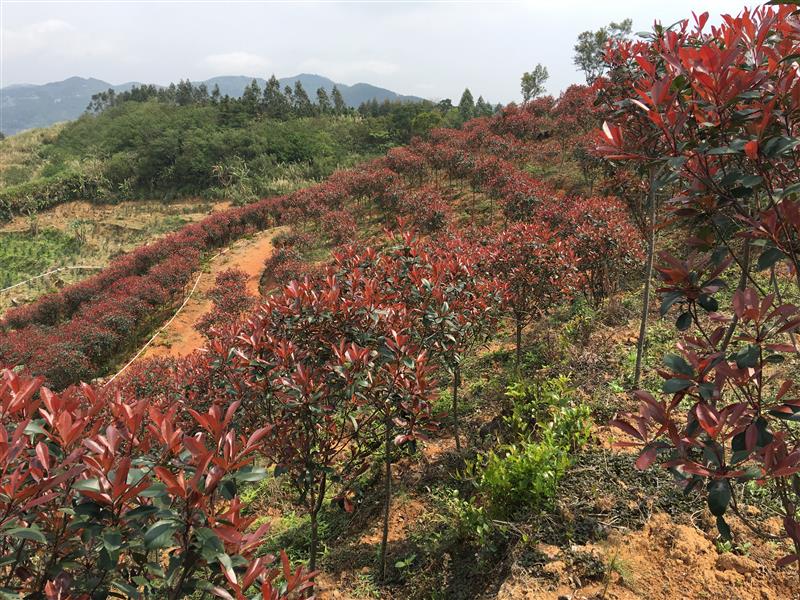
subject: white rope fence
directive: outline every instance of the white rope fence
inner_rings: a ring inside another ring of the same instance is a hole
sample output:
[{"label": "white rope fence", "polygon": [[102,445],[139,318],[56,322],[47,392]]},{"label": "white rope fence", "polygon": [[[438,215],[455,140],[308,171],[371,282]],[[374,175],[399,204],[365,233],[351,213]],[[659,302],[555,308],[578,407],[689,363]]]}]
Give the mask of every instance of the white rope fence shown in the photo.
[{"label": "white rope fence", "polygon": [[[115,374],[102,385],[105,386],[111,383],[142,355],[142,354],[155,340],[164,330],[166,330],[186,305],[195,292],[204,273],[201,271],[196,280],[191,290],[177,310],[167,322],[160,328],[156,332],[134,356]],[[227,247],[209,259],[209,263],[221,255],[227,252]]]},{"label": "white rope fence", "polygon": [[105,268],[101,266],[87,266],[80,265],[76,266],[66,266],[53,269],[41,274],[15,284],[5,288],[0,289],[0,294],[24,285],[33,281],[64,270],[101,270]]}]

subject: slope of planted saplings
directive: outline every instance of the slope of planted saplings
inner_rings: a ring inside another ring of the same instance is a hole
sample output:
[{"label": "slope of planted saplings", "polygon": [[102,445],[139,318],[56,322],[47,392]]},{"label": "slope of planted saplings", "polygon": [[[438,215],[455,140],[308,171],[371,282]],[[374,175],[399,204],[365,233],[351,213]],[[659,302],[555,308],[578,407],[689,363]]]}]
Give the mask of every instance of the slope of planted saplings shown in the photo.
[{"label": "slope of planted saplings", "polygon": [[[607,48],[605,74],[591,86],[572,86],[558,98],[538,98],[452,129],[436,129],[358,168],[338,171],[319,185],[221,212],[120,257],[98,275],[6,313],[0,335],[0,358],[5,365],[0,390],[0,593],[13,598],[321,598],[793,598],[798,592],[800,453],[795,387],[798,283],[796,134],[800,23],[791,6],[750,10],[708,28],[704,14],[636,41],[617,40]],[[75,384],[113,373],[169,318],[216,254],[256,233],[274,246],[256,270],[211,266],[195,328],[201,350],[182,356],[140,356],[112,381]]]}]

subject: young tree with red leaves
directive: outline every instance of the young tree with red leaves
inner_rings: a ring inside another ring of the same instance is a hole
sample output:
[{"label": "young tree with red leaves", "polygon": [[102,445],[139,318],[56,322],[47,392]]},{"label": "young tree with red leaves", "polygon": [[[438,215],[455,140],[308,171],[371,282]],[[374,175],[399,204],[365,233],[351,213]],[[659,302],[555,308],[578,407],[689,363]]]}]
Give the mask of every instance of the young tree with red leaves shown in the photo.
[{"label": "young tree with red leaves", "polygon": [[[603,137],[596,151],[606,159],[631,164],[644,192],[634,194],[645,199],[632,205],[632,212],[639,217],[647,240],[645,276],[633,385],[637,387],[640,381],[646,343],[652,282],[659,221],[658,191],[664,184],[664,156],[668,149],[661,134],[659,123],[663,123],[658,107],[667,105],[675,98],[674,94],[664,81],[648,84],[642,64],[653,74],[657,64],[662,61],[654,50],[655,46],[642,41],[634,42],[623,38],[616,41],[606,49],[605,58],[609,71],[608,78],[598,78],[594,85],[601,103],[600,114],[608,120],[603,125]],[[620,123],[624,123],[625,135],[622,131]]]},{"label": "young tree with red leaves", "polygon": [[431,358],[443,368],[452,382],[452,410],[453,432],[457,450],[462,449],[459,434],[459,390],[461,382],[461,364],[467,354],[480,344],[486,341],[493,331],[499,316],[502,297],[502,287],[485,269],[485,247],[463,237],[450,234],[433,242],[425,243],[409,231],[392,237],[392,248],[383,266],[389,266],[381,275],[387,286],[393,287],[411,313],[414,323],[413,331],[418,343],[427,349]]},{"label": "young tree with red leaves", "polygon": [[[636,392],[641,402],[639,414],[625,415],[614,422],[643,448],[636,465],[643,469],[656,462],[673,470],[687,489],[706,488],[706,499],[723,538],[732,537],[724,516],[731,510],[755,531],[759,530],[740,509],[738,490],[745,481],[759,481],[781,506],[785,531],[795,550],[778,561],[781,566],[800,561],[800,445],[794,425],[800,414],[800,402],[795,397],[796,335],[800,322],[798,308],[782,301],[777,265],[785,264],[800,289],[798,250],[798,179],[796,147],[800,146],[800,77],[792,59],[800,50],[800,24],[792,6],[759,8],[723,18],[723,24],[705,32],[708,13],[696,17],[693,27],[686,20],[670,30],[657,30],[648,43],[622,49],[638,67],[636,89],[623,92],[623,97],[635,96],[665,150],[659,160],[680,190],[674,201],[674,214],[690,231],[685,259],[661,254],[662,313],[679,306],[678,329],[687,331],[676,353],[665,357],[663,401],[644,391]],[[624,118],[605,127],[609,152],[626,161],[641,158],[624,142],[631,139]],[[728,315],[723,311],[717,293],[725,283],[720,277],[732,264],[738,270],[739,282]],[[754,269],[771,269],[770,292],[754,274]],[[676,414],[687,405],[686,415]]]},{"label": "young tree with red leaves", "polygon": [[504,285],[505,305],[513,317],[515,325],[516,365],[521,365],[522,332],[525,326],[535,318],[543,315],[551,308],[572,295],[577,267],[577,259],[569,243],[560,237],[553,227],[544,223],[520,223],[503,230],[492,244],[491,271]]}]

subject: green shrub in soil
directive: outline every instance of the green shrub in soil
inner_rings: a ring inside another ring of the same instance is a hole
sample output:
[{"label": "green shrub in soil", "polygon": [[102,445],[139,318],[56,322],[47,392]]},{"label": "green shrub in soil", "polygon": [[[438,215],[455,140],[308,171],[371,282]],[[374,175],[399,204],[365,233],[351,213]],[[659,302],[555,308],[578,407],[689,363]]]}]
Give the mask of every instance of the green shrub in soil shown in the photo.
[{"label": "green shrub in soil", "polygon": [[591,429],[590,407],[576,402],[568,380],[563,376],[538,382],[520,381],[508,387],[506,394],[512,401],[511,413],[505,419],[507,428],[515,439],[479,457],[469,466],[477,491],[477,500],[484,502],[490,515],[498,519],[506,519],[530,512],[549,508],[556,493],[558,483],[571,464],[573,453],[588,441]]}]

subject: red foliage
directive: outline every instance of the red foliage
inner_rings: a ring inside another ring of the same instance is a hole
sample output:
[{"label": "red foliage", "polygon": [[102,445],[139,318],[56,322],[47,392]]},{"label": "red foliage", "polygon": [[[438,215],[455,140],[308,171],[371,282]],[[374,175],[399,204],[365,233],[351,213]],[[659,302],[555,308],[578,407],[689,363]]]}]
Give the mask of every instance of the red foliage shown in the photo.
[{"label": "red foliage", "polygon": [[194,327],[210,341],[215,334],[219,337],[223,336],[225,332],[233,328],[256,303],[256,299],[247,289],[248,275],[239,269],[228,269],[218,274],[215,280],[215,285],[209,295],[213,302],[213,307]]},{"label": "red foliage", "polygon": [[350,212],[343,210],[333,210],[324,213],[321,220],[322,230],[334,244],[338,245],[353,240],[355,237],[357,228],[355,220]]},{"label": "red foliage", "polygon": [[[9,559],[0,568],[5,588],[9,593],[41,597],[90,599],[87,589],[104,595],[112,591],[136,594],[142,589],[165,598],[182,598],[192,595],[203,581],[216,597],[245,599],[244,591],[258,586],[275,598],[298,597],[309,585],[309,573],[292,573],[283,559],[288,591],[279,593],[274,585],[279,573],[270,568],[271,558],[255,558],[269,526],[250,529],[254,518],[241,515],[241,504],[232,492],[238,478],[253,479],[257,474],[250,465],[271,430],[265,427],[244,438],[229,428],[237,406],[213,406],[205,413],[174,406],[164,412],[146,401],[103,397],[90,387],[72,388],[58,395],[41,386],[41,379],[24,378],[5,370],[0,377],[0,516],[0,549]],[[141,557],[161,553],[168,547],[173,567],[169,573],[148,567]],[[191,434],[175,425],[179,412],[194,423]]]},{"label": "red foliage", "polygon": [[505,302],[514,319],[516,327],[517,357],[518,363],[520,358],[522,328],[535,317],[542,316],[552,307],[571,297],[576,286],[577,276],[577,257],[572,249],[551,226],[538,222],[516,224],[503,231],[492,244],[490,272],[504,284]]},{"label": "red foliage", "polygon": [[[680,189],[670,207],[691,233],[686,238],[687,260],[662,254],[662,315],[679,306],[678,329],[692,331],[664,361],[664,400],[639,391],[640,411],[615,421],[642,449],[637,465],[643,469],[656,462],[674,471],[688,490],[705,486],[708,503],[723,538],[732,536],[724,514],[738,510],[736,495],[743,482],[756,479],[781,506],[787,537],[794,543],[794,552],[778,562],[783,565],[800,560],[800,445],[792,424],[800,413],[800,404],[792,394],[797,352],[792,335],[800,325],[797,306],[782,303],[777,266],[783,261],[794,275],[800,273],[796,241],[799,230],[797,148],[800,143],[800,76],[792,59],[800,50],[800,23],[792,5],[746,10],[737,16],[724,16],[721,26],[706,30],[707,13],[654,34],[652,41],[620,44],[607,52],[613,67],[610,79],[598,85],[610,108],[598,150],[611,159],[639,161],[660,172]],[[735,263],[740,281],[727,315],[714,295],[725,283],[721,273]],[[772,269],[771,284],[761,283],[752,275],[755,269]]]},{"label": "red foliage", "polygon": [[571,198],[565,211],[563,206],[557,209],[558,214],[553,215],[547,222],[554,223],[561,222],[562,232],[566,236],[578,262],[580,284],[587,298],[595,304],[617,291],[622,275],[640,269],[645,257],[642,238],[638,230],[632,223],[626,206],[616,198],[607,197]]}]

